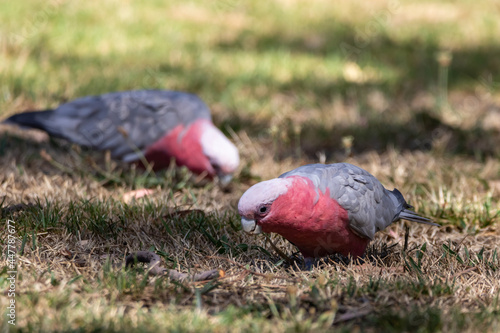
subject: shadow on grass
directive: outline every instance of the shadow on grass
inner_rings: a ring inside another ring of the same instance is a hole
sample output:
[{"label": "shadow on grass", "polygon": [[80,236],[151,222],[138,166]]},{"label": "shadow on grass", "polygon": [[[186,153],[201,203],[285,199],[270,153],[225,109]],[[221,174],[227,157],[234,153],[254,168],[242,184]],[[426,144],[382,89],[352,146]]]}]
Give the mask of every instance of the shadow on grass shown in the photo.
[{"label": "shadow on grass", "polygon": [[[270,82],[269,86],[279,91],[297,94],[304,92],[312,93],[319,99],[329,100],[336,95],[360,97],[353,101],[362,107],[367,94],[375,88],[388,96],[395,96],[399,100],[410,100],[422,91],[436,90],[439,68],[437,57],[440,48],[435,38],[429,37],[396,42],[382,32],[368,40],[363,48],[356,45],[356,27],[333,23],[318,28],[314,36],[309,33],[291,35],[286,33],[272,33],[256,36],[251,32],[245,31],[231,41],[221,42],[215,46],[227,52],[247,50],[263,54],[279,50],[286,50],[292,53],[304,53],[324,58],[333,57],[353,61],[376,68],[391,68],[399,75],[395,78],[380,81],[376,83],[362,84],[350,82],[341,79],[317,80],[312,76],[305,79],[295,77],[286,83]],[[500,152],[497,143],[500,138],[500,133],[496,130],[486,130],[479,124],[467,130],[444,123],[439,117],[439,110],[436,105],[436,110],[422,109],[411,110],[411,119],[401,122],[387,114],[397,115],[398,111],[395,107],[383,117],[368,109],[362,111],[367,115],[362,123],[354,126],[336,125],[332,128],[328,128],[319,123],[305,123],[301,135],[302,149],[308,156],[314,156],[319,151],[334,151],[342,148],[342,137],[351,136],[355,139],[354,153],[360,153],[366,150],[384,151],[389,144],[401,150],[428,150],[436,147],[436,141],[443,152],[453,154],[466,154],[481,158],[485,156],[499,156]],[[448,88],[459,88],[465,86],[490,90],[499,88],[492,82],[486,82],[485,78],[491,73],[500,72],[500,58],[494,56],[500,52],[500,46],[497,42],[486,46],[465,48],[453,52],[453,59],[449,69]],[[239,119],[236,115],[230,119],[225,119],[221,122],[237,129],[249,128],[254,129],[265,128],[266,124],[257,124],[250,119]],[[286,149],[281,155],[293,154],[293,148]],[[258,78],[255,79],[248,84],[258,84]],[[289,133],[288,137],[293,137],[293,133]]]},{"label": "shadow on grass", "polygon": [[[303,93],[313,94],[318,103],[331,100],[333,96],[339,96],[363,108],[367,94],[375,89],[381,91],[390,98],[394,97],[400,100],[411,100],[418,92],[435,89],[438,73],[436,55],[440,50],[437,40],[428,33],[425,37],[396,42],[381,29],[360,45],[356,27],[338,22],[317,22],[314,33],[306,32],[275,31],[263,34],[252,31],[244,31],[230,41],[220,41],[212,47],[216,52],[229,53],[240,51],[247,51],[263,55],[277,50],[312,55],[319,58],[334,57],[341,62],[350,60],[376,68],[389,68],[399,75],[370,83],[356,83],[337,78],[319,79],[314,76],[296,77],[284,83],[271,75],[263,77],[260,73],[229,76],[212,67],[195,62],[188,65],[173,65],[169,63],[151,64],[151,59],[146,59],[134,68],[125,81],[120,79],[124,74],[120,71],[106,71],[106,76],[87,79],[77,89],[78,96],[96,94],[117,90],[151,88],[175,88],[160,86],[164,78],[173,76],[183,78],[182,89],[197,93],[202,91],[216,101],[230,90],[230,86],[252,90],[264,84],[268,93],[259,103],[266,103],[275,94],[290,94],[298,96]],[[319,121],[304,123],[301,135],[301,150],[313,158],[318,151],[337,152],[342,146],[342,137],[349,136],[355,137],[354,154],[369,150],[384,151],[389,145],[401,150],[430,150],[436,140],[445,141],[443,151],[453,154],[465,154],[481,157],[500,154],[497,143],[500,138],[498,131],[482,129],[478,126],[470,130],[465,130],[445,124],[436,115],[438,110],[412,110],[411,118],[403,123],[395,120],[398,112],[395,106],[383,117],[366,107],[363,123],[350,126],[339,124],[332,127],[323,126]],[[455,51],[449,71],[449,88],[472,84],[486,84],[478,79],[486,73],[500,72],[500,45],[493,43],[487,46],[470,48]],[[253,119],[242,110],[237,110],[221,119],[216,119],[217,125],[223,129],[228,125],[236,131],[244,130],[253,137],[270,129],[268,119]],[[67,66],[73,71],[81,71],[87,67],[104,69],[108,66],[118,66],[113,58],[84,58],[69,53],[64,55],[50,55],[51,63]],[[204,49],[199,45],[190,45],[188,56],[195,57]],[[41,45],[32,52],[33,57],[47,57],[47,51]],[[284,144],[279,156],[289,156],[297,148]],[[18,92],[24,85],[22,81],[14,85],[14,92]],[[291,128],[284,127],[280,130],[294,132]],[[61,102],[68,100],[65,96],[60,96]],[[484,87],[490,90],[497,87]]]},{"label": "shadow on grass", "polygon": [[[387,35],[382,28],[371,35],[361,34],[359,26],[329,22],[319,22],[314,33],[308,32],[293,34],[286,32],[274,32],[256,36],[254,32],[244,31],[231,41],[221,41],[214,47],[228,52],[241,51],[250,51],[262,54],[278,50],[285,50],[291,53],[302,53],[319,57],[336,57],[341,59],[357,61],[364,65],[370,65],[376,68],[383,66],[394,68],[396,72],[401,74],[398,80],[392,81],[391,88],[402,89],[407,88],[412,90],[426,88],[435,83],[438,75],[438,53],[442,50],[436,36],[432,34],[423,34],[418,38],[396,41]],[[450,65],[449,87],[452,88],[475,81],[483,74],[500,72],[500,58],[496,56],[500,51],[500,43],[493,39],[487,46],[472,45],[452,52],[453,59]],[[312,85],[308,87],[316,92],[321,92],[321,85],[317,86]],[[350,84],[338,84],[333,88],[348,88]]]},{"label": "shadow on grass", "polygon": [[[317,159],[317,154],[323,152],[328,159],[345,153],[345,138],[352,137],[353,144],[350,150],[354,155],[369,151],[383,152],[390,147],[402,151],[434,151],[440,154],[453,155],[467,155],[479,160],[492,156],[500,156],[500,148],[497,144],[500,140],[500,133],[492,129],[485,129],[479,126],[466,130],[445,123],[438,118],[435,112],[428,110],[417,110],[409,121],[402,122],[392,119],[387,115],[383,117],[366,117],[363,122],[354,125],[338,124],[330,128],[318,121],[305,123],[302,127],[300,135],[300,152],[311,159]],[[265,122],[234,114],[223,119],[215,119],[218,126],[222,128],[230,127],[236,130],[245,130],[251,137],[256,136],[268,129],[269,124]],[[280,128],[280,132],[285,132],[286,142],[279,141],[274,154],[277,160],[288,157],[297,157],[297,145],[294,139],[294,132],[293,125],[285,123]]]},{"label": "shadow on grass", "polygon": [[354,140],[352,151],[355,154],[370,151],[382,152],[390,146],[400,150],[415,150],[426,151],[433,150],[448,154],[460,154],[473,156],[479,159],[489,156],[500,156],[500,149],[496,143],[500,138],[500,133],[492,130],[485,130],[479,127],[469,130],[465,130],[445,124],[435,116],[433,112],[426,110],[422,110],[415,113],[410,121],[401,123],[392,121],[388,119],[370,119],[365,123],[359,126],[336,126],[330,131],[325,129],[319,124],[312,126],[306,126],[302,135],[302,150],[309,156],[314,156],[319,151],[330,151],[341,150],[343,146],[342,139],[348,136],[352,136]]}]

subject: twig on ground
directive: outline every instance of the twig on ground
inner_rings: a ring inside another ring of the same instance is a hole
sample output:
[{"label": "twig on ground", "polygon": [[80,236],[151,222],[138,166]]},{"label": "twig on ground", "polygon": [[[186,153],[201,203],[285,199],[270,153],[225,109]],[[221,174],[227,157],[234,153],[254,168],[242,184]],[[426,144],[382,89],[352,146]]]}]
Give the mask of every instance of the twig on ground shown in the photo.
[{"label": "twig on ground", "polygon": [[451,277],[451,281],[452,280],[462,275],[463,274],[468,273],[474,271],[478,269],[478,266],[472,266],[474,267],[470,267],[462,271],[455,274]]},{"label": "twig on ground", "polygon": [[77,266],[79,267],[83,267],[87,265],[87,261],[86,260],[79,257],[78,254],[74,253],[74,254],[69,250],[67,248],[63,248],[60,252],[65,258],[72,262]]},{"label": "twig on ground", "polygon": [[337,324],[343,322],[348,321],[368,315],[372,310],[371,308],[367,309],[362,309],[356,312],[347,312],[347,313],[336,316],[335,320],[334,320],[333,324]]},{"label": "twig on ground", "polygon": [[225,260],[235,265],[244,270],[248,273],[255,275],[273,279],[280,279],[293,281],[297,281],[297,279],[296,278],[281,276],[276,275],[272,274],[259,273],[249,269],[242,265],[228,258],[226,258],[218,256],[207,256],[207,258],[218,259]]},{"label": "twig on ground", "polygon": [[192,275],[185,273],[179,272],[175,270],[169,269],[164,268],[160,266],[160,257],[156,254],[152,252],[148,251],[138,251],[131,254],[126,257],[126,267],[133,266],[137,262],[142,262],[148,264],[148,270],[149,274],[157,276],[168,275],[170,279],[178,281],[190,280],[193,281],[200,281],[209,280],[224,276],[224,271],[216,269],[203,272]]}]

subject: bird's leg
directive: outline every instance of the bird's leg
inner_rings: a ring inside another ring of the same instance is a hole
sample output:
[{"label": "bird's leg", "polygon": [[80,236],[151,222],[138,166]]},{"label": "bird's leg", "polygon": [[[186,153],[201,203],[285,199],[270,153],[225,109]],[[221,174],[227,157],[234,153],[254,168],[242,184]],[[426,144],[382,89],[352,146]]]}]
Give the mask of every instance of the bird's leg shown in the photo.
[{"label": "bird's leg", "polygon": [[408,225],[405,225],[405,237],[404,241],[403,252],[405,252],[406,253],[408,246],[409,228]]},{"label": "bird's leg", "polygon": [[304,257],[304,269],[311,272],[314,261],[314,258],[310,257]]}]

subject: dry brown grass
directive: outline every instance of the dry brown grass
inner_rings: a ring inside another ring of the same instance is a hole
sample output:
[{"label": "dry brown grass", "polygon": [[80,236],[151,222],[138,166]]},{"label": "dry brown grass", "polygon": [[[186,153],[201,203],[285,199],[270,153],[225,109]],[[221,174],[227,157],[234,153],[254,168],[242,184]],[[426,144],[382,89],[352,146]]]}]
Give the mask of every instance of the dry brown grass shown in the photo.
[{"label": "dry brown grass", "polygon": [[[229,133],[241,152],[242,164],[229,190],[190,179],[186,170],[171,170],[154,176],[110,160],[102,153],[89,152],[35,132],[0,125],[0,170],[1,234],[6,236],[7,220],[16,221],[18,239],[17,328],[23,331],[256,331],[260,332],[337,330],[341,331],[500,332],[500,231],[499,227],[500,189],[500,96],[494,74],[498,72],[498,5],[493,1],[444,3],[395,1],[252,1],[180,2],[90,1],[84,2],[23,0],[1,4],[0,51],[0,110],[2,118],[22,110],[47,108],[80,96],[124,89],[163,88],[196,92],[211,106],[216,124]],[[360,264],[336,256],[320,262],[311,272],[303,271],[295,248],[276,234],[269,237],[294,263],[286,264],[265,238],[243,234],[235,208],[241,195],[254,182],[275,177],[304,163],[319,162],[351,162],[373,173],[388,189],[398,188],[417,211],[443,225],[438,228],[399,222],[377,235],[369,250],[369,262]],[[210,282],[173,282],[163,277],[149,277],[140,269],[120,269],[126,254],[139,250],[156,250],[162,257],[164,266],[186,272],[223,268],[226,277]],[[155,190],[151,196],[129,202],[125,195],[144,186]],[[357,49],[355,56],[343,54],[340,47],[344,42]],[[0,287],[8,287],[6,270],[0,271]],[[438,58],[444,54],[453,58],[448,69]],[[1,297],[0,308],[6,308],[9,297]],[[5,254],[6,237],[1,236],[0,243]],[[410,229],[405,249],[405,225]],[[194,210],[187,214],[174,214],[180,210]]]},{"label": "dry brown grass", "polygon": [[[238,224],[235,208],[240,195],[253,181],[233,184],[227,193],[210,184],[201,187],[193,185],[174,191],[165,186],[157,186],[153,196],[128,204],[122,201],[123,194],[130,190],[130,185],[103,186],[89,175],[89,169],[78,166],[81,162],[66,144],[62,149],[44,142],[36,146],[21,142],[23,153],[10,149],[2,166],[0,184],[5,196],[4,206],[41,201],[41,207],[30,207],[4,214],[3,218],[33,220],[26,211],[42,209],[49,201],[58,203],[61,226],[25,230],[27,239],[23,254],[18,257],[20,280],[17,287],[23,303],[18,309],[18,326],[27,327],[31,321],[51,330],[75,328],[96,316],[104,322],[116,322],[124,316],[140,327],[155,316],[151,313],[146,316],[144,309],[153,308],[153,312],[174,311],[180,316],[191,316],[189,310],[198,305],[215,330],[227,330],[221,317],[211,317],[231,306],[261,309],[262,315],[273,319],[262,326],[263,330],[272,330],[273,325],[284,329],[293,323],[302,329],[328,327],[333,321],[339,325],[357,325],[367,318],[382,317],[391,309],[397,313],[409,309],[438,309],[443,317],[485,311],[498,311],[493,304],[498,301],[500,286],[499,258],[492,258],[500,242],[496,219],[482,228],[478,218],[484,210],[484,201],[499,198],[498,190],[488,184],[490,178],[495,179],[500,163],[492,159],[485,163],[478,163],[464,157],[436,156],[431,152],[399,152],[391,149],[384,153],[368,152],[345,159],[370,171],[389,188],[398,187],[417,209],[444,225],[439,228],[410,224],[407,252],[403,252],[404,223],[397,223],[377,235],[371,252],[379,259],[365,264],[334,262],[322,263],[311,272],[274,264],[280,259],[263,237],[248,236],[229,227]],[[176,268],[185,272],[222,268],[226,276],[219,279],[214,289],[201,295],[201,304],[195,290],[207,284],[198,282],[186,283],[184,287],[155,278],[143,279],[141,274],[132,277],[118,268],[105,268],[107,259],[118,266],[128,252],[155,247],[176,263]],[[268,179],[305,162],[289,158],[276,162],[268,153],[271,143],[266,140],[246,140],[247,134],[242,130],[235,137],[243,156],[243,164],[251,162],[251,174]],[[105,236],[81,226],[78,233],[70,233],[65,226],[70,218],[68,204],[90,198],[97,204],[104,201],[105,219],[119,231]],[[228,241],[228,252],[223,253],[204,235],[205,225],[199,229],[193,222],[199,219],[215,226],[212,234]],[[81,175],[65,173],[46,160],[34,157],[41,149],[71,170],[81,170]],[[296,249],[278,236],[272,236],[273,242],[290,256]],[[257,245],[267,249],[271,257],[256,249],[233,253],[236,244]],[[416,261],[416,254],[425,242],[427,247],[418,270],[412,266],[407,257]],[[206,213],[205,217],[195,212],[186,216],[168,215],[174,210],[199,209]],[[60,314],[53,302],[60,302],[68,321],[59,325],[56,320]],[[467,262],[465,258],[465,248],[475,257],[482,249],[483,261]],[[445,331],[454,330],[456,322],[444,320],[439,327]],[[448,246],[466,262],[462,263],[442,247]],[[108,275],[120,276],[131,281],[127,286]],[[96,159],[99,165],[100,154],[85,155],[87,160]],[[36,247],[32,246],[33,236],[30,230],[36,230]],[[185,223],[192,226],[189,232],[178,226]],[[72,260],[64,255],[67,251],[78,257]],[[463,327],[472,331],[474,319]],[[496,326],[488,326],[490,331],[498,330],[498,321],[494,321]],[[163,317],[162,327],[175,327],[174,323],[166,324]],[[466,227],[461,226],[455,219],[463,219]],[[424,314],[416,319],[426,322]],[[71,308],[82,303],[74,313]],[[385,251],[385,245],[396,245]],[[498,207],[492,206],[492,215]]]}]

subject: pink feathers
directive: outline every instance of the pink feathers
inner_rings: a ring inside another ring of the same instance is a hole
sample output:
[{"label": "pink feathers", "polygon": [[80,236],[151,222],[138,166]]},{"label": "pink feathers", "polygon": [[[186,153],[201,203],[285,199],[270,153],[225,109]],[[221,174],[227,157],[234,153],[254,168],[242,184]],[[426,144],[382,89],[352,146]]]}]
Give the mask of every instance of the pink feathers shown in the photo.
[{"label": "pink feathers", "polygon": [[160,169],[168,166],[172,158],[175,158],[176,164],[180,166],[185,166],[194,172],[199,174],[205,172],[214,177],[215,172],[208,159],[203,153],[200,142],[201,133],[200,124],[204,120],[198,120],[186,129],[181,123],[160,139],[147,148],[145,156],[148,161],[154,165],[154,169]]},{"label": "pink feathers", "polygon": [[[311,180],[294,175],[294,186],[284,195],[278,198],[274,203],[279,210],[283,212],[277,220],[286,222],[269,224],[269,231],[278,233],[297,246],[305,257],[320,257],[331,254],[340,253],[346,256],[351,255],[356,257],[362,255],[369,241],[358,236],[348,227],[349,221],[347,211],[331,198],[328,192],[317,194]],[[267,231],[268,227],[263,223],[263,231]]]},{"label": "pink feathers", "polygon": [[180,166],[185,166],[195,173],[200,174],[205,173],[208,177],[220,176],[233,173],[239,165],[239,156],[235,147],[209,120],[200,119],[186,127],[181,124],[176,127],[160,139],[147,148],[145,156],[149,162],[154,164],[154,169],[159,169],[167,167],[171,159],[175,158],[176,164]]},{"label": "pink feathers", "polygon": [[[364,239],[355,234],[348,226],[349,222],[347,211],[340,206],[334,199],[330,198],[329,193],[318,193],[311,180],[296,175],[288,178],[276,180],[290,182],[290,186],[270,203],[265,201],[259,207],[268,207],[266,213],[260,213],[260,208],[257,214],[251,210],[245,209],[245,199],[243,196],[239,204],[239,214],[249,219],[255,216],[256,223],[263,232],[273,232],[281,235],[299,248],[305,257],[319,257],[339,252],[345,255],[361,256],[370,239]],[[251,188],[244,194],[251,196],[256,188]],[[272,187],[272,179],[267,184]],[[260,187],[265,186],[266,182],[262,182]],[[258,197],[261,193],[253,193]]]}]

